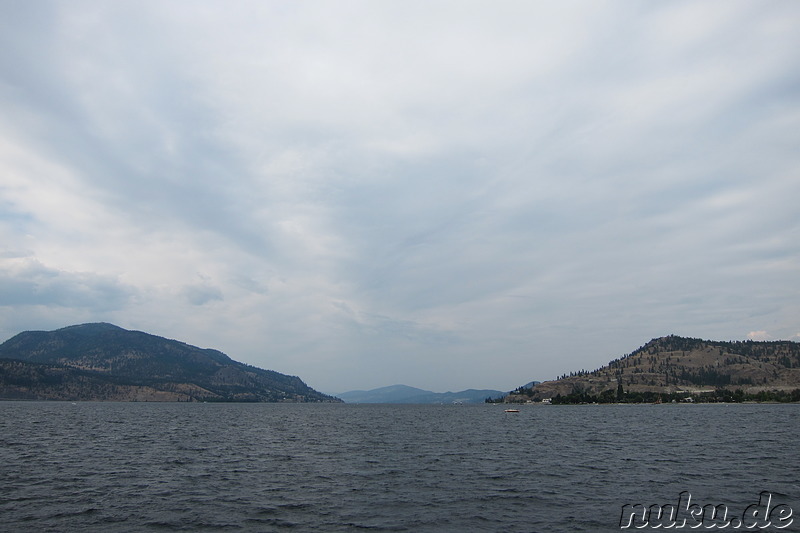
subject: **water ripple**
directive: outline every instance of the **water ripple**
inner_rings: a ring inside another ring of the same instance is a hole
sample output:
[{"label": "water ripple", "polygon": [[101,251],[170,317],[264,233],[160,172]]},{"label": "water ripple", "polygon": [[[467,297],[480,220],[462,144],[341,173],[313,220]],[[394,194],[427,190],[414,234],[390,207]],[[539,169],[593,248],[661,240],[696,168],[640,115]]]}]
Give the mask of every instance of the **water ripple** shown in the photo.
[{"label": "water ripple", "polygon": [[508,417],[496,406],[457,406],[154,404],[0,402],[0,514],[8,531],[252,531],[616,531],[623,503],[665,504],[677,501],[678,493],[688,489],[697,500],[742,509],[757,501],[760,490],[771,490],[776,498],[799,507],[795,442],[800,406],[757,405],[715,406],[535,406]]}]

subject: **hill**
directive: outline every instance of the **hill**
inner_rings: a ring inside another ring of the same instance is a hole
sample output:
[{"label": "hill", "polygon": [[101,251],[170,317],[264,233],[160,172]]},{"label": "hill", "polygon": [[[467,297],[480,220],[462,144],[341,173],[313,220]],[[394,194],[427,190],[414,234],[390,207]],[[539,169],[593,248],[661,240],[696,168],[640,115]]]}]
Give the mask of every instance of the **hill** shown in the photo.
[{"label": "hill", "polygon": [[437,393],[404,385],[394,385],[365,391],[359,390],[336,395],[347,403],[384,403],[407,404],[441,404],[464,403],[482,403],[488,398],[499,398],[504,396],[504,392],[493,390],[478,390],[472,389],[456,392]]},{"label": "hill", "polygon": [[72,326],[53,331],[28,331],[19,334],[0,345],[0,399],[159,401],[329,402],[339,400],[316,391],[305,384],[300,378],[258,368],[235,361],[220,351],[200,348],[181,342],[137,331],[130,331],[105,322]]},{"label": "hill", "polygon": [[529,387],[520,387],[506,397],[506,401],[521,401],[580,395],[611,399],[617,396],[618,391],[624,393],[653,394],[697,393],[722,389],[741,390],[743,394],[754,395],[768,391],[790,392],[800,388],[800,343],[788,341],[712,341],[673,335],[652,340],[638,349],[594,371],[581,371]]}]

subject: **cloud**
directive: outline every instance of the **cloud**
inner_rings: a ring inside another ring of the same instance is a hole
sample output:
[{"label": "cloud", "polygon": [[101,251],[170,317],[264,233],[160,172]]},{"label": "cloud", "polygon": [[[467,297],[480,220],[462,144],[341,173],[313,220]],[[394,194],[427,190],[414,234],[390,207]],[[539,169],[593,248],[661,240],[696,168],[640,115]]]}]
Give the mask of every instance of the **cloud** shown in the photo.
[{"label": "cloud", "polygon": [[136,290],[109,276],[85,272],[67,272],[48,267],[29,257],[5,257],[0,260],[0,306],[7,307],[42,306],[55,306],[69,308],[87,308],[97,312],[106,312],[122,308],[127,305],[136,294]]},{"label": "cloud", "polygon": [[200,306],[208,303],[212,301],[222,301],[224,298],[221,290],[217,287],[204,284],[185,286],[182,291],[183,295],[190,304],[196,306]]},{"label": "cloud", "polygon": [[441,390],[473,386],[505,388],[605,363],[656,336],[672,333],[728,340],[770,324],[775,339],[793,336],[800,311],[797,168],[800,117],[796,95],[800,9],[792,4],[729,4],[722,10],[691,2],[639,6],[518,3],[425,4],[382,2],[264,4],[246,1],[224,10],[214,3],[90,2],[70,7],[58,3],[14,4],[0,25],[0,240],[8,253],[0,271],[4,309],[19,311],[13,325],[36,329],[65,320],[104,320],[219,349],[247,362],[291,373],[327,389],[368,388],[405,379],[412,385]]}]

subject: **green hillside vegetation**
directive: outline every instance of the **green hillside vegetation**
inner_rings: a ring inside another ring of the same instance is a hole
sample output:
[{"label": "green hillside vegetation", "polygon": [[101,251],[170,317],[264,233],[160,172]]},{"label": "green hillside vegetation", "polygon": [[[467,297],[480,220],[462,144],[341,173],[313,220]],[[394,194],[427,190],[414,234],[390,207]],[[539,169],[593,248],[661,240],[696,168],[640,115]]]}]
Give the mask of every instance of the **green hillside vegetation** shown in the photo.
[{"label": "green hillside vegetation", "polygon": [[262,369],[235,361],[220,351],[201,348],[141,332],[125,330],[108,323],[77,325],[49,332],[35,331],[23,332],[0,345],[0,399],[163,401],[319,402],[340,401],[307,386],[300,378]]},{"label": "green hillside vegetation", "polygon": [[581,370],[531,387],[520,387],[504,398],[506,402],[540,401],[548,398],[554,403],[586,403],[683,401],[690,397],[694,401],[800,401],[800,343],[788,341],[711,341],[672,335],[652,340],[640,348],[593,371]]}]

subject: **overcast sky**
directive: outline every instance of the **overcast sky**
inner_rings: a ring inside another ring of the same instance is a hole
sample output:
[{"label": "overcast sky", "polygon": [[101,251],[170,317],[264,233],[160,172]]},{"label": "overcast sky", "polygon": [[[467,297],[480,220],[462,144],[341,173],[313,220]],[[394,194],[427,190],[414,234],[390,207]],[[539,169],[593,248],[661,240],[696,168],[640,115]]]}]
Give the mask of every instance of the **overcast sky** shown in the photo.
[{"label": "overcast sky", "polygon": [[223,351],[236,360],[298,376],[320,391],[339,392],[403,383],[436,391],[484,388],[506,390],[583,368],[590,371],[658,336],[673,334],[719,340],[800,338],[800,1],[657,2],[415,1],[0,1],[0,341],[24,330],[50,330],[73,324],[103,321]]}]

